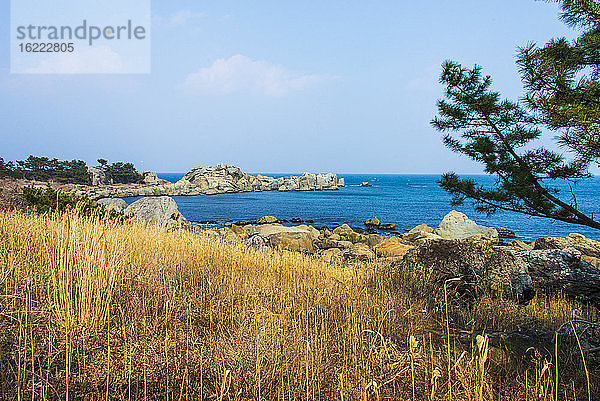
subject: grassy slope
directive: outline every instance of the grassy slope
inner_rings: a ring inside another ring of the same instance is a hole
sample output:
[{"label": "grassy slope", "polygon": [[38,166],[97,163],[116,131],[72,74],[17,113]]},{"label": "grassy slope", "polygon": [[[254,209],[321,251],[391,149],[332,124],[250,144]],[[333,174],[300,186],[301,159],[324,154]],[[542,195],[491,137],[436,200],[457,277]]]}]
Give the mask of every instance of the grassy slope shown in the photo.
[{"label": "grassy slope", "polygon": [[[0,390],[6,399],[134,399],[345,399],[419,399],[490,400],[553,399],[556,375],[549,356],[530,352],[525,360],[516,361],[495,349],[485,358],[485,346],[456,341],[462,330],[514,330],[518,326],[555,328],[572,317],[575,306],[561,298],[535,300],[526,309],[504,301],[484,297],[472,307],[461,305],[450,297],[445,309],[443,293],[418,285],[420,272],[396,272],[376,264],[338,268],[310,256],[249,248],[211,236],[84,220],[71,216],[42,216],[0,211]],[[560,370],[560,399],[588,399],[586,374],[576,357],[567,368]],[[591,371],[592,400],[597,389],[598,371]],[[581,318],[592,318],[593,312],[577,306]]]}]

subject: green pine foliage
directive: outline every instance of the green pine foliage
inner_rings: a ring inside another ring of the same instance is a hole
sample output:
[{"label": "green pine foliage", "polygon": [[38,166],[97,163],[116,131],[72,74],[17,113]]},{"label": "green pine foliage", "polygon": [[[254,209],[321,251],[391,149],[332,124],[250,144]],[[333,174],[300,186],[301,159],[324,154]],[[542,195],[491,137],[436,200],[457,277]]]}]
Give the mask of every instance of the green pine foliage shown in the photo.
[{"label": "green pine foliage", "polygon": [[[90,181],[86,163],[80,160],[64,161],[55,158],[51,159],[47,157],[34,156],[30,155],[27,159],[21,160],[5,162],[3,158],[0,158],[0,178],[7,177],[37,181],[89,185]],[[107,159],[97,159],[100,166],[104,173],[104,179],[105,183],[117,183],[124,184],[139,183],[143,182],[143,176],[136,169],[133,163],[119,162],[108,164]]]},{"label": "green pine foliage", "polygon": [[[438,101],[438,115],[431,124],[444,135],[444,143],[455,152],[463,154],[484,166],[486,173],[497,177],[494,186],[486,187],[452,173],[444,174],[439,184],[453,196],[452,204],[457,205],[468,199],[473,201],[477,211],[491,214],[504,210],[553,219],[600,229],[600,222],[580,211],[573,189],[565,198],[558,188],[557,181],[573,183],[589,177],[588,167],[600,159],[600,85],[598,81],[599,51],[599,7],[596,1],[562,1],[563,19],[572,26],[585,27],[585,32],[572,44],[565,39],[553,40],[541,49],[532,44],[520,50],[519,62],[527,95],[522,103],[502,99],[499,93],[491,90],[492,78],[483,74],[480,66],[469,69],[451,61],[445,61],[440,81],[446,88],[445,99]],[[547,129],[560,133],[558,143],[569,152],[568,156],[542,147],[536,147],[535,143]]]},{"label": "green pine foliage", "polygon": [[13,177],[14,173],[14,166],[12,162],[5,162],[3,158],[1,156],[0,158],[0,178],[11,177]]},{"label": "green pine foliage", "polygon": [[137,171],[132,163],[117,162],[110,165],[100,163],[103,167],[105,175],[105,181],[108,182],[126,184],[135,183],[139,183],[143,182],[143,176]]},{"label": "green pine foliage", "polygon": [[29,180],[44,181],[52,181],[60,183],[89,184],[89,178],[86,163],[80,160],[62,161],[55,158],[51,159],[46,157],[38,157],[30,155],[26,160],[15,161],[16,167],[11,167],[10,176]]},{"label": "green pine foliage", "polygon": [[562,38],[552,40],[542,48],[538,47],[534,44],[529,44],[519,50],[518,62],[524,83],[528,92],[525,100],[527,106],[535,115],[538,120],[549,128],[559,133],[559,140],[562,145],[571,150],[582,164],[598,163],[600,156],[600,81],[598,80],[600,72],[600,2],[587,0],[562,1],[562,19],[570,26],[583,32],[578,39],[572,42]]}]

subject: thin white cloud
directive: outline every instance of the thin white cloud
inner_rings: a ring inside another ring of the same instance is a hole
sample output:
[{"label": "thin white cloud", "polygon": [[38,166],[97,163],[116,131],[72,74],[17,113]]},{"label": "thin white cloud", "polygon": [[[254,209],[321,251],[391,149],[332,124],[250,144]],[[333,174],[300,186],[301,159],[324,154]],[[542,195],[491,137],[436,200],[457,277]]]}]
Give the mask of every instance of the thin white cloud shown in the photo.
[{"label": "thin white cloud", "polygon": [[203,13],[199,13],[193,12],[189,9],[185,9],[176,12],[171,15],[166,17],[160,16],[153,16],[153,24],[157,26],[166,26],[170,27],[181,26],[187,25],[189,23],[199,19],[205,15]]},{"label": "thin white cloud", "polygon": [[267,61],[255,60],[243,55],[236,55],[226,59],[218,59],[211,66],[202,68],[197,72],[190,74],[184,83],[184,87],[193,91],[202,93],[226,95],[236,93],[247,93],[272,97],[281,97],[293,91],[301,90],[313,85],[326,81],[328,77],[324,75],[306,74],[290,71],[282,66],[269,63]]},{"label": "thin white cloud", "polygon": [[407,86],[410,90],[429,91],[439,91],[442,86],[439,82],[439,78],[441,73],[441,66],[436,64],[437,65],[431,65],[424,69],[414,76],[407,82]]},{"label": "thin white cloud", "polygon": [[41,60],[38,65],[26,70],[26,73],[35,74],[73,74],[104,73],[109,74],[123,72],[123,64],[120,56],[114,51],[106,46],[98,46],[76,51],[72,53],[54,53]]}]

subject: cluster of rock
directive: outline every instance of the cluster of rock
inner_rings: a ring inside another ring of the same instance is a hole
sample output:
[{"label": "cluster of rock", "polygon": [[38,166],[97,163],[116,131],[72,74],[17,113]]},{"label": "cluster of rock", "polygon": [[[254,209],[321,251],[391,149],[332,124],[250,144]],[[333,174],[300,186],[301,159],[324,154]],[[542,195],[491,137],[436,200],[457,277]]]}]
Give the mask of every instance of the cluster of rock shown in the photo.
[{"label": "cluster of rock", "polygon": [[344,224],[332,230],[324,229],[319,230],[309,225],[288,227],[275,223],[277,219],[271,216],[259,219],[256,223],[217,230],[222,236],[253,245],[267,245],[281,249],[321,255],[327,261],[344,264],[354,261],[379,260],[390,264],[390,268],[399,271],[417,271],[428,284],[443,288],[445,283],[451,282],[453,291],[474,296],[481,290],[490,290],[525,304],[532,299],[537,290],[552,291],[560,290],[571,297],[600,306],[600,243],[578,234],[572,234],[565,238],[542,238],[533,243],[514,241],[500,244],[498,229],[478,225],[461,212],[451,211],[435,229],[422,224],[405,233],[389,237],[368,233]]},{"label": "cluster of rock", "polygon": [[365,225],[368,227],[371,227],[382,230],[387,230],[391,231],[396,229],[396,225],[392,223],[381,223],[379,219],[375,217],[376,218],[372,218],[365,221]]},{"label": "cluster of rock", "polygon": [[79,187],[75,189],[77,195],[86,195],[92,199],[109,198],[118,198],[144,196],[188,196],[204,194],[216,194],[261,191],[308,191],[335,190],[345,185],[344,178],[338,179],[336,175],[331,173],[323,174],[315,174],[305,173],[300,176],[290,176],[277,178],[261,175],[251,175],[243,172],[240,168],[230,165],[220,163],[213,167],[200,166],[193,169],[176,183],[170,183],[157,177],[155,172],[144,172],[144,184],[115,185],[88,187]]},{"label": "cluster of rock", "polygon": [[[498,230],[479,225],[460,212],[449,212],[435,229],[423,224],[405,233],[389,237],[371,233],[343,224],[330,231],[326,228],[320,229],[304,224],[291,227],[281,225],[275,216],[265,216],[243,226],[231,224],[227,227],[207,231],[233,241],[238,241],[253,246],[270,246],[278,249],[318,255],[331,263],[342,266],[357,261],[376,261],[386,263],[397,272],[415,272],[429,288],[442,288],[449,283],[452,291],[470,297],[476,296],[480,290],[492,291],[526,304],[539,290],[554,292],[560,291],[574,298],[600,307],[600,243],[578,234],[571,234],[565,238],[544,237],[530,244],[517,240],[507,243],[500,243]],[[122,199],[101,199],[99,203],[131,216],[135,222],[166,227],[189,226],[171,197],[152,197],[140,199],[128,206]]]},{"label": "cluster of rock", "polygon": [[339,186],[343,186],[343,182],[338,181],[337,176],[331,173],[325,174],[315,174],[305,173],[300,176],[291,176],[275,178],[258,174],[255,176],[243,172],[237,167],[226,164],[218,164],[214,167],[197,167],[185,175],[179,183],[187,183],[200,189],[205,193],[251,192],[254,191],[302,191],[325,190],[337,190]]}]

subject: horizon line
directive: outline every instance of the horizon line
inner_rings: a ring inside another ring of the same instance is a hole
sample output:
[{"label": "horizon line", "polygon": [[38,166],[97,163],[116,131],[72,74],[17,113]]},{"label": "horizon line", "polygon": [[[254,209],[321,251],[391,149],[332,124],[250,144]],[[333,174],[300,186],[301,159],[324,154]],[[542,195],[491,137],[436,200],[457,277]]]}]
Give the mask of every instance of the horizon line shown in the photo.
[{"label": "horizon line", "polygon": [[[447,173],[420,173],[416,172],[404,173],[392,173],[370,172],[364,172],[359,173],[353,172],[335,172],[332,174],[341,175],[440,175],[440,176]],[[256,175],[258,174],[265,175],[263,174],[280,175],[301,175],[307,171],[299,172],[256,172],[250,171],[246,174]],[[492,176],[494,175],[483,173],[457,172],[453,172],[458,175],[475,176]],[[172,171],[168,172],[160,171],[156,171],[157,174],[187,174],[187,172],[178,172]],[[591,177],[599,177],[600,174],[595,174],[591,173]],[[318,172],[312,174],[325,174],[328,172]]]}]

